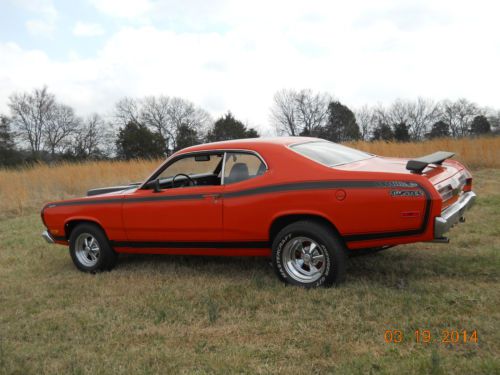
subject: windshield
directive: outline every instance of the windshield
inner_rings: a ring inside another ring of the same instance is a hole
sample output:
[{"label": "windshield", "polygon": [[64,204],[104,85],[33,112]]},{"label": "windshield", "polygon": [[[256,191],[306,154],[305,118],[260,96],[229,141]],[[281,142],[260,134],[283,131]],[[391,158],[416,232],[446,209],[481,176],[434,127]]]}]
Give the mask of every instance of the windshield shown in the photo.
[{"label": "windshield", "polygon": [[332,166],[349,163],[369,158],[373,156],[373,155],[351,148],[327,141],[320,141],[316,142],[309,142],[293,145],[290,147],[295,151],[322,164],[329,166]]}]

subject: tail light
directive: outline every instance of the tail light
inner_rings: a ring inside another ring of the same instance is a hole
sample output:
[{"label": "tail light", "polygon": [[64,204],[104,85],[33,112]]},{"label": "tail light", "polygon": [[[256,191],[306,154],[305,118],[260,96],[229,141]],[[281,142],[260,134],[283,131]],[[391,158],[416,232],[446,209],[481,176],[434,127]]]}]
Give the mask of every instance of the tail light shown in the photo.
[{"label": "tail light", "polygon": [[451,186],[452,185],[446,185],[446,186],[440,189],[439,188],[439,193],[441,196],[443,202],[444,202],[452,198],[453,196],[453,190]]},{"label": "tail light", "polygon": [[463,174],[465,177],[465,184],[463,188],[463,192],[467,192],[472,191],[472,177],[471,173],[467,170],[464,169]]}]

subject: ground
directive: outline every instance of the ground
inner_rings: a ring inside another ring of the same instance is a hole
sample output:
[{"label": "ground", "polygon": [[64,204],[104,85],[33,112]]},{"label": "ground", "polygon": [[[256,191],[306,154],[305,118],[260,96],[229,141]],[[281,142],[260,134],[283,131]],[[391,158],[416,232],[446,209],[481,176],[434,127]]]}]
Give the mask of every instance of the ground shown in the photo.
[{"label": "ground", "polygon": [[[475,190],[479,196],[477,204],[467,215],[467,223],[451,229],[449,245],[427,243],[401,246],[370,256],[350,258],[347,282],[338,288],[307,290],[283,285],[274,275],[267,259],[182,257],[166,256],[123,256],[114,271],[93,275],[85,274],[75,270],[65,247],[48,245],[40,237],[42,226],[38,213],[30,213],[0,220],[0,373],[36,374],[47,373],[83,374],[181,373],[424,373],[489,374],[500,373],[500,292],[500,169],[475,171]],[[443,330],[477,332],[478,343],[442,343]],[[402,343],[385,343],[385,330],[401,330],[405,335]],[[418,329],[431,331],[432,343],[416,343],[414,333]]]}]

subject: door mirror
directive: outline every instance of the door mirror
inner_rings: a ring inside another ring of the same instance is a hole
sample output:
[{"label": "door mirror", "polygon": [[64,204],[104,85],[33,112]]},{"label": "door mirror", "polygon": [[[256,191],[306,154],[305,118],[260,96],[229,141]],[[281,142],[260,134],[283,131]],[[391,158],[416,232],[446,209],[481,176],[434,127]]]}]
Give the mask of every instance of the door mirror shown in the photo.
[{"label": "door mirror", "polygon": [[160,183],[160,179],[158,178],[154,180],[153,191],[154,193],[158,193],[162,191]]}]

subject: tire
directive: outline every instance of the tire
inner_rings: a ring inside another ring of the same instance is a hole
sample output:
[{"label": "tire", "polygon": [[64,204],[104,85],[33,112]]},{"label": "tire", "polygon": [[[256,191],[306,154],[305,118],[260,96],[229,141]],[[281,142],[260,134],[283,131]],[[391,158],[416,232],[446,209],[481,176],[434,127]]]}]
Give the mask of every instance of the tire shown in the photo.
[{"label": "tire", "polygon": [[272,249],[272,261],[274,270],[280,279],[289,284],[310,288],[322,286],[328,287],[345,281],[346,271],[346,249],[344,243],[333,230],[324,224],[313,221],[298,221],[287,226],[280,231],[273,240]]},{"label": "tire", "polygon": [[69,238],[69,251],[74,264],[80,271],[92,273],[106,270],[110,270],[116,265],[117,255],[111,247],[107,238],[103,230],[94,224],[84,223],[76,226],[72,231]]}]

